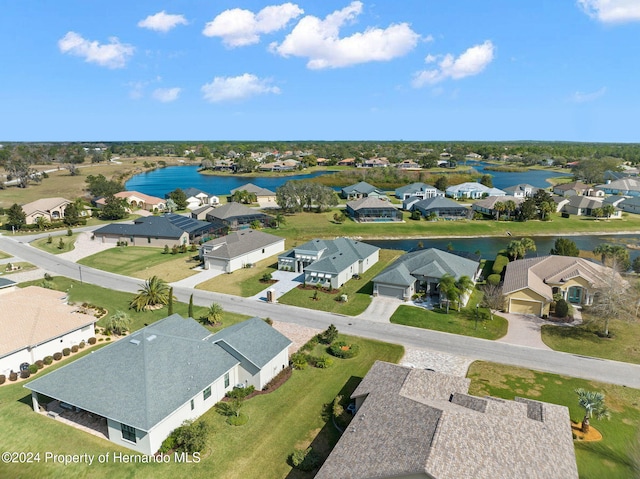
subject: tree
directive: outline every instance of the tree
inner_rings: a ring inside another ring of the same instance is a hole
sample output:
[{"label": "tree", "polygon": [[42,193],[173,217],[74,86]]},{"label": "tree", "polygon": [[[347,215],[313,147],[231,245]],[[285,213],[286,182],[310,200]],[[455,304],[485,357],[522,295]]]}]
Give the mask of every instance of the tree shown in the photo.
[{"label": "tree", "polygon": [[173,287],[170,287],[169,289],[168,304],[168,314],[169,316],[173,314],[174,313],[173,302]]},{"label": "tree", "polygon": [[498,221],[500,220],[500,216],[506,209],[506,207],[504,203],[500,201],[497,201],[494,205],[493,209],[496,213],[496,220]]},{"label": "tree", "polygon": [[554,247],[550,251],[550,255],[559,255],[564,256],[579,257],[579,250],[575,242],[569,239],[565,238],[558,238],[555,240]]},{"label": "tree", "polygon": [[232,194],[231,198],[233,202],[248,204],[253,203],[257,201],[257,196],[254,192],[249,192],[246,190],[237,190]]},{"label": "tree", "polygon": [[105,198],[105,205],[102,210],[100,214],[100,219],[113,220],[125,219],[128,215],[125,205],[124,200],[116,197],[112,195],[110,195]]},{"label": "tree", "polygon": [[107,333],[111,334],[115,334],[119,336],[129,330],[132,320],[128,314],[119,310],[115,310],[117,311],[106,320],[104,328]]},{"label": "tree", "polygon": [[585,413],[582,423],[582,433],[589,433],[590,419],[595,415],[596,419],[609,419],[611,415],[609,408],[605,404],[605,396],[603,393],[592,391],[587,391],[582,388],[579,388],[574,390],[578,397],[578,403],[580,407],[584,409]]},{"label": "tree", "polygon": [[597,207],[592,209],[592,216],[596,218],[600,218],[604,216],[604,213],[603,208]]},{"label": "tree", "polygon": [[458,311],[460,311],[461,304],[465,295],[472,290],[474,284],[470,277],[466,275],[462,275],[456,282],[456,287],[458,290]]},{"label": "tree", "polygon": [[120,182],[113,180],[107,180],[104,175],[100,174],[96,176],[90,175],[84,180],[88,185],[88,189],[92,196],[97,197],[105,197],[123,191],[123,186]]},{"label": "tree", "polygon": [[214,302],[209,306],[206,317],[210,325],[214,325],[221,322],[223,315],[224,311],[222,307],[219,303]]},{"label": "tree", "polygon": [[437,178],[434,184],[435,188],[436,188],[441,191],[445,191],[448,187],[448,180],[446,176],[442,175]]},{"label": "tree", "polygon": [[499,285],[487,283],[488,284],[483,285],[481,289],[483,293],[483,296],[481,302],[481,306],[489,309],[490,313],[490,318],[492,321],[494,312],[504,309],[504,297],[502,291],[502,287]]},{"label": "tree", "polygon": [[632,268],[635,273],[640,274],[640,256],[639,256],[634,259],[632,264]]},{"label": "tree", "polygon": [[205,449],[209,433],[209,426],[203,421],[194,422],[192,421],[186,421],[171,434],[175,439],[175,450],[178,452],[194,453],[203,451]]},{"label": "tree", "polygon": [[527,251],[536,251],[536,247],[535,242],[530,238],[526,237],[519,240],[513,240],[508,244],[507,249],[507,255],[513,260],[521,259],[525,257]]},{"label": "tree", "polygon": [[194,317],[193,310],[194,305],[193,302],[193,294],[190,295],[190,296],[188,308],[188,315],[191,319],[192,318]]},{"label": "tree", "polygon": [[278,212],[275,216],[274,218],[276,223],[276,226],[279,228],[281,225],[286,224],[286,218],[283,213]]},{"label": "tree", "polygon": [[168,197],[173,200],[178,210],[183,210],[187,208],[187,199],[186,195],[182,189],[178,188],[169,193]]},{"label": "tree", "polygon": [[537,214],[537,209],[534,198],[528,197],[521,204],[519,209],[520,213],[520,220],[525,221],[530,220],[535,218]]},{"label": "tree", "polygon": [[334,324],[330,324],[328,328],[320,334],[320,341],[325,344],[330,344],[334,342],[337,338],[339,333],[337,329]]},{"label": "tree", "polygon": [[152,276],[151,278],[147,279],[140,289],[138,290],[138,294],[133,298],[130,304],[130,308],[134,309],[138,312],[152,308],[159,305],[167,305],[169,301],[170,288],[165,281],[156,276]]},{"label": "tree", "polygon": [[44,216],[38,216],[35,223],[40,231],[44,230],[49,224],[49,220]]},{"label": "tree", "polygon": [[610,218],[615,212],[615,208],[613,205],[609,204],[604,204],[602,208],[602,211],[605,217]]},{"label": "tree", "polygon": [[346,219],[346,216],[344,212],[342,211],[334,213],[333,218],[334,222],[339,224],[343,223]]},{"label": "tree", "polygon": [[511,217],[517,210],[517,206],[514,200],[508,200],[504,202],[504,208],[508,218],[512,218]]},{"label": "tree", "polygon": [[7,210],[7,225],[16,229],[19,229],[26,224],[26,215],[23,210],[21,206],[15,203]]},{"label": "tree", "polygon": [[445,295],[447,300],[446,305],[446,309],[447,315],[449,312],[449,308],[452,301],[454,302],[459,300],[460,291],[457,289],[455,278],[451,275],[447,273],[440,278],[439,288],[441,293]]},{"label": "tree", "polygon": [[63,221],[65,225],[74,226],[80,223],[80,216],[78,208],[75,203],[69,203],[65,208],[64,213],[64,217]]},{"label": "tree", "polygon": [[483,185],[489,188],[493,188],[493,184],[492,175],[488,174],[483,174],[479,182]]},{"label": "tree", "polygon": [[627,271],[631,265],[629,252],[626,246],[603,243],[594,248],[593,253],[601,256],[601,262],[605,265],[615,263],[616,267],[621,271]]}]

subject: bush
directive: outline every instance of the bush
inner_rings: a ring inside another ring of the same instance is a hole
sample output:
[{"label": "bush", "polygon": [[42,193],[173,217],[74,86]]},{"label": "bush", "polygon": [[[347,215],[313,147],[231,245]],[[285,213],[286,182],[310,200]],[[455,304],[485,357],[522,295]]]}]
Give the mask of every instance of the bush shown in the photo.
[{"label": "bush", "polygon": [[263,274],[260,280],[260,281],[264,282],[268,282],[272,280],[272,274],[268,272],[267,272]]},{"label": "bush", "polygon": [[96,340],[97,341],[95,337],[91,337],[88,339],[88,343],[91,345],[92,345],[96,344]]},{"label": "bush", "polygon": [[34,363],[29,366],[28,370],[30,374],[34,374],[37,373],[38,369],[39,369],[37,365]]},{"label": "bush", "polygon": [[41,360],[37,360],[35,363],[36,366],[38,370],[43,368],[44,366],[44,362]]},{"label": "bush", "polygon": [[499,284],[501,280],[501,275],[499,274],[492,274],[487,277],[487,283],[493,285],[499,285]]},{"label": "bush", "polygon": [[201,421],[197,422],[189,421],[185,421],[182,425],[174,430],[163,442],[159,452],[165,453],[172,449],[178,452],[185,452],[189,453],[200,452],[205,448],[209,430],[207,424]]},{"label": "bush", "polygon": [[355,357],[359,352],[359,347],[356,343],[349,344],[344,341],[339,341],[334,343],[330,346],[329,351],[333,356],[340,358],[346,359]]},{"label": "bush", "polygon": [[301,370],[307,369],[308,362],[308,358],[306,354],[299,352],[292,354],[290,358],[290,362],[294,369]]},{"label": "bush", "polygon": [[9,376],[9,380],[12,381],[16,381],[18,378],[18,374],[16,372],[12,371],[11,371]]},{"label": "bush", "polygon": [[320,334],[318,339],[325,344],[331,344],[336,340],[338,335],[338,331],[335,325],[331,324],[328,328]]},{"label": "bush", "polygon": [[6,381],[6,376],[4,375],[0,375],[0,385],[5,383]]},{"label": "bush", "polygon": [[158,452],[162,454],[165,454],[171,451],[175,448],[175,436],[171,433],[163,442]]},{"label": "bush", "polygon": [[273,324],[273,320],[272,320],[268,317],[263,320],[269,325],[272,326]]},{"label": "bush", "polygon": [[246,414],[240,413],[239,415],[235,416],[229,416],[226,420],[227,423],[234,426],[241,426],[247,423],[248,421],[248,417]]},{"label": "bush", "polygon": [[26,379],[30,377],[31,373],[30,374],[30,370],[26,369],[28,370],[21,371],[20,376],[22,379]]},{"label": "bush", "polygon": [[569,306],[565,299],[560,299],[560,300],[556,302],[555,311],[556,316],[562,318],[567,317],[567,316],[569,312]]},{"label": "bush", "polygon": [[58,361],[62,359],[62,354],[63,353],[58,352],[54,353],[53,358],[56,361]]},{"label": "bush", "polygon": [[77,353],[79,349],[77,345],[73,345],[71,348],[71,352],[73,353]]},{"label": "bush", "polygon": [[81,341],[78,346],[81,350],[82,349],[86,346],[86,343],[83,341]]},{"label": "bush", "polygon": [[64,348],[62,352],[62,354],[66,357],[70,355],[71,354],[71,350],[68,348]]},{"label": "bush", "polygon": [[230,391],[229,390],[226,394],[227,397],[232,398],[243,399],[247,397],[247,396],[255,391],[255,387],[252,385],[242,388],[235,388]]},{"label": "bush", "polygon": [[48,366],[48,365],[52,364],[53,360],[53,357],[51,356],[46,356],[43,360],[44,364]]},{"label": "bush", "polygon": [[503,271],[508,263],[509,263],[509,258],[505,255],[499,253],[496,257],[496,261],[495,259],[492,270],[493,275],[494,274],[498,274],[502,275]]},{"label": "bush", "polygon": [[310,447],[306,449],[298,449],[294,450],[290,457],[291,465],[296,468],[302,471],[311,471],[317,467],[319,462],[319,458],[317,454],[313,451],[314,450]]},{"label": "bush", "polygon": [[333,364],[333,359],[331,358],[327,355],[320,355],[322,356],[314,357],[310,358],[311,361],[316,368],[326,369],[327,368],[331,367]]}]

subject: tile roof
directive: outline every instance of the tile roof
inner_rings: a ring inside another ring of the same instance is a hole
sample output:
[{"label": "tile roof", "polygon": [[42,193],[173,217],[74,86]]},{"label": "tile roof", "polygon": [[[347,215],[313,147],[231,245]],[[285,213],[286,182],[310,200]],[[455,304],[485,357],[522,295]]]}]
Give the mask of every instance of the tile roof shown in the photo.
[{"label": "tile roof", "polygon": [[72,202],[62,197],[53,197],[51,198],[42,198],[26,204],[22,205],[22,210],[27,216],[34,213],[38,211],[46,212],[58,207],[63,206]]},{"label": "tile roof", "polygon": [[505,479],[515,477],[526,477],[532,479],[572,479],[578,477],[567,407],[528,400],[507,401],[495,398],[477,398],[467,394],[470,380],[427,371],[412,369],[377,361],[351,396],[364,400],[354,418],[317,474],[316,479],[354,479],[415,476],[448,479],[467,477],[477,479]]},{"label": "tile roof", "polygon": [[201,247],[204,255],[208,257],[230,259],[246,254],[261,248],[265,248],[273,244],[280,242],[284,243],[284,238],[259,231],[251,229],[247,229],[235,232],[222,237],[214,239],[202,244]]},{"label": "tile roof", "polygon": [[150,205],[159,204],[164,204],[165,200],[164,199],[148,195],[135,191],[123,191],[113,195],[117,198],[123,198],[127,199],[133,196],[142,199],[145,203]]},{"label": "tile roof", "polygon": [[615,189],[623,191],[640,191],[640,179],[633,177],[627,177],[625,178],[619,179],[606,184],[597,185],[596,188],[607,189]]},{"label": "tile roof", "polygon": [[272,191],[265,188],[259,187],[251,183],[249,183],[244,185],[237,188],[231,190],[231,195],[237,191],[246,191],[250,193],[255,193],[257,197],[264,196],[275,196],[275,192]]},{"label": "tile roof", "polygon": [[0,315],[0,358],[29,346],[35,346],[96,322],[94,316],[79,313],[77,307],[71,306],[64,301],[66,293],[34,286],[7,291],[0,293],[0,303],[3,311],[11,313]]}]

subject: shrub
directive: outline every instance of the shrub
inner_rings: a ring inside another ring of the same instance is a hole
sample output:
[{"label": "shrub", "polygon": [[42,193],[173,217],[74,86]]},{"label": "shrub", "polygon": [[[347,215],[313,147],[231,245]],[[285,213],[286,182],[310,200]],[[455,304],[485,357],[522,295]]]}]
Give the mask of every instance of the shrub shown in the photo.
[{"label": "shrub", "polygon": [[18,374],[16,372],[12,371],[11,371],[9,376],[9,380],[12,381],[16,381],[18,378]]},{"label": "shrub", "polygon": [[44,280],[48,281],[52,281],[53,279],[53,278],[49,273],[45,273],[44,276]]},{"label": "shrub", "polygon": [[30,374],[34,374],[37,373],[38,369],[39,369],[37,365],[34,363],[29,366],[28,370]]},{"label": "shrub", "polygon": [[162,454],[165,454],[171,451],[175,448],[175,436],[171,433],[163,442],[158,452]]},{"label": "shrub", "polygon": [[319,462],[319,456],[315,453],[311,447],[305,449],[297,449],[292,453],[290,457],[291,465],[296,468],[302,471],[311,471],[317,467]]},{"label": "shrub", "polygon": [[[163,254],[169,254],[170,250],[168,245],[165,245],[163,250]],[[169,439],[168,437],[167,439]]]},{"label": "shrub", "polygon": [[504,255],[500,253],[496,256],[496,260],[494,262],[492,269],[492,273],[495,274],[499,274],[501,275],[506,266],[509,262],[509,258],[505,255]]},{"label": "shrub", "polygon": [[43,360],[44,364],[47,365],[48,365],[52,364],[53,360],[53,357],[51,356],[46,356]]},{"label": "shrub", "polygon": [[291,376],[292,372],[292,368],[290,366],[283,369],[274,377],[267,384],[263,389],[263,391],[270,391],[276,389],[287,381]]},{"label": "shrub", "polygon": [[298,352],[291,355],[290,360],[291,364],[293,368],[299,370],[305,370],[308,364],[308,359],[306,354]]},{"label": "shrub", "polygon": [[226,392],[226,396],[230,398],[243,399],[247,397],[247,396],[255,391],[255,386],[251,385],[244,388],[235,388],[230,391]]},{"label": "shrub", "polygon": [[334,324],[330,324],[330,326],[318,336],[319,341],[325,344],[331,344],[336,340],[338,335],[338,331]]},{"label": "shrub", "polygon": [[62,354],[63,353],[57,352],[53,354],[53,359],[57,361],[61,360],[62,358]]},{"label": "shrub", "polygon": [[72,345],[71,350],[72,353],[77,353],[79,349],[77,345]]},{"label": "shrub", "polygon": [[78,346],[81,350],[82,349],[86,346],[86,343],[83,341],[81,341]]},{"label": "shrub", "polygon": [[4,375],[0,375],[0,385],[5,383],[6,381],[6,376]]},{"label": "shrub", "polygon": [[35,363],[36,366],[38,370],[43,368],[44,367],[44,363],[43,360],[37,360]]},{"label": "shrub", "polygon": [[235,416],[229,416],[226,420],[227,423],[234,426],[241,426],[247,423],[248,421],[248,416],[245,414],[240,413],[239,415]]},{"label": "shrub", "polygon": [[88,339],[88,343],[91,345],[92,345],[96,344],[96,340],[97,341],[95,337],[91,337]]},{"label": "shrub", "polygon": [[273,320],[272,320],[268,317],[263,319],[265,320],[264,321],[271,326],[273,325]]},{"label": "shrub", "polygon": [[340,358],[346,359],[355,357],[359,352],[359,347],[356,343],[349,344],[344,341],[339,341],[334,343],[330,346],[329,351],[333,356]]},{"label": "shrub", "polygon": [[315,367],[319,368],[324,369],[331,367],[333,364],[333,359],[328,356],[327,354],[316,357],[311,357],[311,361]]},{"label": "shrub", "polygon": [[178,452],[185,452],[189,453],[200,452],[205,448],[209,430],[207,424],[201,421],[197,422],[189,421],[185,421],[182,425],[174,430],[163,442],[159,452],[165,453],[172,449]]},{"label": "shrub", "polygon": [[555,311],[556,316],[562,318],[566,317],[568,315],[569,311],[569,306],[565,299],[560,299],[560,300],[556,302]]},{"label": "shrub", "polygon": [[29,369],[23,371],[21,371],[20,376],[22,379],[26,379],[30,377],[31,373]]},{"label": "shrub", "polygon": [[487,277],[487,283],[491,284],[492,285],[499,285],[499,284],[501,280],[501,275],[499,274],[492,274]]},{"label": "shrub", "polygon": [[52,242],[53,240],[51,235],[49,234],[47,238],[47,244],[52,244]]},{"label": "shrub", "polygon": [[71,350],[68,348],[64,348],[62,352],[62,353],[65,357],[70,355],[71,354]]},{"label": "shrub", "polygon": [[68,228],[67,231],[66,235],[69,237],[73,235],[73,232],[71,228]]}]

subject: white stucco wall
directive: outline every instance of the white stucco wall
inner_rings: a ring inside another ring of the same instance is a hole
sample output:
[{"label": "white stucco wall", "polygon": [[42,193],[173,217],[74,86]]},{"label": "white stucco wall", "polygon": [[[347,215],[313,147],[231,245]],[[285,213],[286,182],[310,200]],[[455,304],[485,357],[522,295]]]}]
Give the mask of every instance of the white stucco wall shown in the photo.
[{"label": "white stucco wall", "polygon": [[[257,249],[246,254],[233,258],[228,261],[226,272],[232,272],[243,268],[247,264],[252,263],[256,263],[271,256],[275,255],[284,251],[284,238],[283,240],[266,247]],[[216,259],[216,261],[223,261],[220,259]]]},{"label": "white stucco wall", "polygon": [[282,370],[287,367],[289,361],[288,346],[263,367],[259,374],[259,386],[254,386],[258,389],[262,389]]},{"label": "white stucco wall", "polygon": [[359,274],[361,274],[365,272],[371,267],[379,261],[379,250],[376,250],[376,251],[366,258],[360,264],[360,269]]}]

